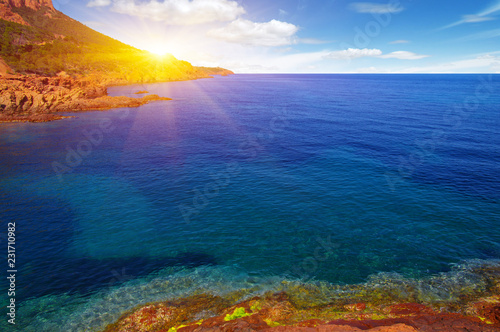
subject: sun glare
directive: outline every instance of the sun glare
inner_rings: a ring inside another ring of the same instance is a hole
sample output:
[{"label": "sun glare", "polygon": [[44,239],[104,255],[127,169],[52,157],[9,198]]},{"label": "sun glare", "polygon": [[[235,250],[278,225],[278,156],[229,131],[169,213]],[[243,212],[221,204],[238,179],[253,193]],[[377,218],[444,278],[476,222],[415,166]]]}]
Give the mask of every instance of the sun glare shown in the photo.
[{"label": "sun glare", "polygon": [[150,45],[152,46],[146,48],[147,51],[158,56],[163,56],[169,53],[171,53],[166,45],[158,44],[154,45]]},{"label": "sun glare", "polygon": [[134,40],[135,41],[130,44],[137,48],[149,52],[154,57],[162,58],[170,55],[183,60],[182,56],[186,56],[186,40],[189,40],[189,36],[178,32],[174,37],[167,34],[153,33],[148,33],[148,31],[142,31],[140,34],[138,30],[130,33]]}]

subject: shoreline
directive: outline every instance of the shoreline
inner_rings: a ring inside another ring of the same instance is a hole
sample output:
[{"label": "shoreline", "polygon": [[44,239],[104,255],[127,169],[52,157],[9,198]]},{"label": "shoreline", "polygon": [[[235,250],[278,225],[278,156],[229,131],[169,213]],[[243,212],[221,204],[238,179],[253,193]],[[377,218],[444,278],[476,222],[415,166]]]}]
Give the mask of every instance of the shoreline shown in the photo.
[{"label": "shoreline", "polygon": [[142,82],[129,82],[122,80],[118,80],[103,76],[90,75],[85,77],[73,78],[64,74],[55,77],[37,76],[0,76],[0,123],[39,122],[46,122],[76,117],[74,116],[62,116],[57,114],[63,112],[102,111],[118,108],[131,107],[138,107],[154,101],[164,101],[173,99],[166,97],[162,97],[155,94],[149,94],[139,98],[120,96],[108,96],[107,89],[114,86],[123,86],[130,85],[195,80],[205,78],[211,78],[215,75],[227,76],[234,73],[224,69],[214,69],[210,71],[206,69],[196,72],[195,76],[177,80]]},{"label": "shoreline", "polygon": [[[198,332],[221,331],[260,331],[279,332],[283,331],[324,332],[358,332],[362,331],[385,332],[452,331],[489,332],[500,331],[500,321],[498,315],[498,303],[489,303],[487,298],[470,305],[470,311],[466,314],[437,310],[421,303],[387,303],[376,305],[362,302],[343,304],[331,304],[302,308],[297,306],[287,292],[277,292],[254,297],[231,305],[225,298],[208,294],[200,294],[175,300],[146,304],[123,314],[118,320],[105,328],[103,332],[138,331]],[[207,315],[208,311],[213,315]]]},{"label": "shoreline", "polygon": [[[118,284],[116,279],[107,287],[90,295],[68,293],[49,297],[31,298],[22,302],[20,314],[68,305],[73,307],[76,316],[61,316],[61,312],[53,311],[45,317],[49,321],[56,321],[64,329],[51,328],[55,331],[66,331],[78,325],[77,331],[93,330],[107,332],[123,331],[136,332],[148,331],[165,332],[261,331],[311,331],[357,332],[368,330],[375,332],[444,332],[448,331],[491,332],[500,331],[500,261],[472,261],[453,272],[436,275],[425,279],[412,279],[390,273],[370,277],[365,283],[339,284],[322,281],[309,281],[281,276],[251,276],[229,266],[204,265],[188,270],[181,268],[165,268],[164,272],[138,278],[125,279]],[[47,329],[46,323],[36,319],[25,323],[25,327]],[[107,319],[101,319],[104,312]]]},{"label": "shoreline", "polygon": [[[450,331],[491,332],[500,331],[500,266],[498,262],[475,262],[463,271],[462,278],[472,273],[478,278],[476,285],[465,285],[458,275],[449,275],[454,292],[447,292],[447,282],[441,279],[444,275],[424,280],[429,289],[420,289],[399,278],[381,279],[375,283],[337,285],[320,282],[305,282],[283,279],[265,292],[257,291],[258,286],[234,289],[228,292],[210,292],[199,290],[169,300],[144,303],[121,313],[120,317],[105,327],[103,332],[134,331],[202,332],[221,331],[297,331],[312,332],[316,331],[351,332],[367,331],[386,332],[441,332]],[[442,297],[438,300],[420,292],[440,292]]]}]

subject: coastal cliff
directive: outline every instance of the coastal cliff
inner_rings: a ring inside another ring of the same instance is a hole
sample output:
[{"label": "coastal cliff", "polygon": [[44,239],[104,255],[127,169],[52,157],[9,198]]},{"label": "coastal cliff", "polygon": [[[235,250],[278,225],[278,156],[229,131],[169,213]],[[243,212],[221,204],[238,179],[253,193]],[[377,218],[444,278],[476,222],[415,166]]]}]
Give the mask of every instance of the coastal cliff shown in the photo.
[{"label": "coastal cliff", "polygon": [[[140,83],[146,82],[122,79],[115,79],[104,76],[94,76],[73,78],[62,73],[60,76],[50,77],[36,75],[28,76],[17,76],[8,74],[0,75],[0,122],[43,122],[67,118],[56,114],[60,112],[71,112],[97,110],[105,110],[123,107],[137,107],[153,101],[164,100],[171,100],[171,98],[163,97],[153,94],[138,98],[120,96],[112,97],[107,95],[107,86]],[[208,78],[213,77],[201,69],[197,74],[186,79]],[[229,70],[216,68],[211,74],[225,76],[232,74]],[[4,65],[4,72],[8,72],[8,66]],[[151,80],[150,82],[159,82],[163,80]],[[0,72],[3,64],[0,60]]]},{"label": "coastal cliff", "polygon": [[23,25],[30,25],[19,14],[13,11],[13,8],[29,8],[35,11],[37,11],[45,7],[50,11],[56,12],[51,0],[0,0],[0,19],[7,21],[12,22]]},{"label": "coastal cliff", "polygon": [[47,7],[49,9],[53,11],[55,11],[55,9],[52,3],[52,0],[0,0],[0,3],[7,5],[11,7],[17,7],[15,8],[26,7],[34,10],[38,10],[43,7]]},{"label": "coastal cliff", "polygon": [[164,100],[168,98],[151,95],[142,98],[110,97],[106,95],[106,88],[113,85],[136,84],[209,78],[213,75],[227,75],[234,74],[229,69],[217,68],[195,67],[188,62],[176,59],[172,54],[159,57],[120,42],[93,30],[58,11],[54,8],[51,0],[0,0],[0,33],[3,37],[0,46],[0,122],[25,121],[48,121],[61,118],[54,113],[65,111],[101,110],[119,107],[136,107],[155,100]]},{"label": "coastal cliff", "polygon": [[137,107],[152,101],[163,100],[170,100],[170,98],[160,97],[156,95],[148,95],[141,98],[121,97],[113,97],[107,96],[106,87],[88,78],[79,80],[63,76],[61,77],[13,77],[0,79],[0,122],[43,122],[66,118],[56,114],[60,112],[69,112],[95,110],[103,110],[122,107]]}]

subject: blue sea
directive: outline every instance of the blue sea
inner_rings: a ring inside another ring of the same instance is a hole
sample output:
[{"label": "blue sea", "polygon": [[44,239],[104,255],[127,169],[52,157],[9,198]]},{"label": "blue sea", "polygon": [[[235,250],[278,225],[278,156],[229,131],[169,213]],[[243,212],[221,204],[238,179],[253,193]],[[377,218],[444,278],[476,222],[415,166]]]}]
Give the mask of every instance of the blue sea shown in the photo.
[{"label": "blue sea", "polygon": [[[108,90],[109,95],[139,97],[135,92],[145,90],[174,100],[154,102],[140,107],[68,114],[76,118],[46,123],[13,123],[0,125],[0,211],[2,248],[7,246],[7,223],[16,223],[16,328],[22,331],[99,331],[136,305],[204,293],[246,297],[306,284],[327,290],[344,285],[411,285],[418,290],[417,301],[446,301],[468,287],[482,287],[485,281],[471,272],[474,266],[498,266],[500,255],[500,75],[242,75],[200,80],[113,87]],[[315,300],[327,302],[332,295],[318,293]],[[2,292],[2,304],[8,304],[7,293]],[[0,328],[8,327],[4,312]]]}]

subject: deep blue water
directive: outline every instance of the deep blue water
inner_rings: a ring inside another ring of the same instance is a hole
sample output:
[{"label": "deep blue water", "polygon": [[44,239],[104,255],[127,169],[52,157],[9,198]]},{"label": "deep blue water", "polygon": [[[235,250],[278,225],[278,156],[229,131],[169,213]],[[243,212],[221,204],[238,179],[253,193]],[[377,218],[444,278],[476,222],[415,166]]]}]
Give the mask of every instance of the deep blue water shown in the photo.
[{"label": "deep blue water", "polygon": [[89,325],[98,328],[116,319],[122,311],[144,302],[189,294],[194,290],[221,292],[249,286],[244,282],[273,284],[283,279],[320,280],[335,284],[362,283],[381,272],[395,272],[405,278],[422,278],[448,271],[456,264],[476,259],[493,261],[500,258],[500,75],[237,75],[202,80],[109,88],[110,95],[133,95],[141,89],[174,99],[130,109],[80,113],[73,119],[37,124],[1,124],[0,129],[0,218],[5,229],[7,222],[16,222],[18,279],[16,296],[21,305],[19,323],[27,331],[85,330]]}]

